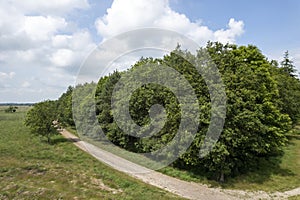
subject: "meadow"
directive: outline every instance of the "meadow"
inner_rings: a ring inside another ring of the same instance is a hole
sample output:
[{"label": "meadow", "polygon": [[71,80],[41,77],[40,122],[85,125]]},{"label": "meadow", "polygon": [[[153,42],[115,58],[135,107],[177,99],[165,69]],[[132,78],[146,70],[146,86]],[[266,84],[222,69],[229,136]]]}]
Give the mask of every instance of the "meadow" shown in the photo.
[{"label": "meadow", "polygon": [[54,137],[52,145],[47,144],[45,140],[36,136],[32,135],[23,123],[26,112],[29,107],[19,107],[16,113],[4,113],[4,107],[0,107],[0,112],[0,199],[101,199],[182,199],[177,196],[160,189],[153,187],[108,167],[76,147],[70,142],[59,135]]}]

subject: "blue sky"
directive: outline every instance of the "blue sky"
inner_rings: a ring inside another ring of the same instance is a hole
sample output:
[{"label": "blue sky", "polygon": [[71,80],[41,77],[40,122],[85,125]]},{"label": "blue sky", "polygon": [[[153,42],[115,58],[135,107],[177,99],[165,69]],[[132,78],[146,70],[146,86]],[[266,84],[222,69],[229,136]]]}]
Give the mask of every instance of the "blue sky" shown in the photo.
[{"label": "blue sky", "polygon": [[296,51],[300,46],[300,1],[294,0],[288,0],[284,1],[280,0],[254,0],[250,1],[242,0],[226,0],[222,1],[218,0],[185,1],[180,0],[176,1],[172,1],[171,6],[177,11],[185,14],[192,20],[202,19],[204,24],[208,25],[211,29],[217,29],[222,28],[229,18],[234,18],[238,20],[242,20],[245,24],[245,33],[237,39],[237,43],[242,45],[253,44],[258,46],[262,51],[270,56],[276,57],[283,53],[284,50]]},{"label": "blue sky", "polygon": [[[96,46],[104,40],[115,36],[123,32],[138,28],[155,27],[173,30],[189,37],[200,45],[208,40],[235,43],[239,45],[253,44],[259,47],[269,59],[281,60],[284,51],[289,50],[291,57],[300,72],[300,59],[300,1],[296,0],[281,1],[277,0],[252,1],[240,0],[126,0],[42,0],[38,1],[32,0],[12,0],[10,1],[0,1],[0,102],[35,102],[50,99],[57,99],[66,89],[70,85],[75,84],[80,65]],[[128,40],[124,45],[131,46]]]},{"label": "blue sky", "polygon": [[[294,0],[288,0],[284,1],[280,0],[253,0],[253,1],[237,0],[170,0],[170,7],[174,10],[187,16],[192,21],[201,20],[203,24],[214,30],[224,28],[230,18],[234,18],[238,20],[242,20],[245,24],[245,32],[242,37],[239,37],[236,42],[240,45],[255,44],[263,51],[271,56],[277,57],[286,50],[294,51],[300,47],[300,1]],[[89,23],[91,31],[96,32],[94,25],[94,20],[105,14],[107,9],[111,6],[112,0],[102,1],[93,0],[89,2],[96,7],[86,12],[86,17],[79,19],[79,23],[84,27],[86,22]],[[95,34],[95,40],[101,41],[101,37]]]}]

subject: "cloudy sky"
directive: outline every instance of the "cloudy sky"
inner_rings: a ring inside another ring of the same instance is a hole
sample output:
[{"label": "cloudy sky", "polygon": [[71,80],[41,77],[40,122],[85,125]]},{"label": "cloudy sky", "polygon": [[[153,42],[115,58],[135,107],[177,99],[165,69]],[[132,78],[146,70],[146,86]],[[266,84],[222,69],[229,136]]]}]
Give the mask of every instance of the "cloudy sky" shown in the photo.
[{"label": "cloudy sky", "polygon": [[168,29],[185,35],[200,45],[205,43],[209,40],[234,43],[241,45],[253,44],[259,47],[269,59],[281,60],[284,51],[289,50],[291,57],[300,72],[300,0],[266,0],[262,1],[256,0],[249,1],[231,0],[98,0],[0,0],[0,103],[9,102],[36,102],[48,99],[57,99],[66,90],[69,85],[74,85],[80,66],[88,55],[102,42],[123,32],[139,28],[152,27]]}]

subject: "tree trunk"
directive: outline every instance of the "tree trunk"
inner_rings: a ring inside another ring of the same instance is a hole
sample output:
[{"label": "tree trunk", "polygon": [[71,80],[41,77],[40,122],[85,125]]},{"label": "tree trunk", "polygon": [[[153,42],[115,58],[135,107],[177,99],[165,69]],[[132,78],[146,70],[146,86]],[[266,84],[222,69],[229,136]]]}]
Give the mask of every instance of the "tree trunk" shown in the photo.
[{"label": "tree trunk", "polygon": [[50,136],[47,136],[47,141],[49,145],[51,143]]},{"label": "tree trunk", "polygon": [[221,171],[219,181],[223,183],[225,181],[224,178],[224,173],[225,172]]}]

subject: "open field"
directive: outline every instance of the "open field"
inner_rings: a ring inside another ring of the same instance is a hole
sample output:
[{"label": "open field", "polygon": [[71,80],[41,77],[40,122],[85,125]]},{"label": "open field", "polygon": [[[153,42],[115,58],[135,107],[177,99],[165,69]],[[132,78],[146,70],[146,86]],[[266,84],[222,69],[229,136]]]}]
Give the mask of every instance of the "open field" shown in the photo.
[{"label": "open field", "polygon": [[49,145],[42,141],[37,137],[30,134],[28,129],[23,124],[26,108],[22,108],[15,113],[6,113],[0,111],[0,178],[0,199],[179,199],[181,198],[167,192],[143,183],[108,167],[74,146],[74,145],[59,135],[54,138],[54,145]]}]

